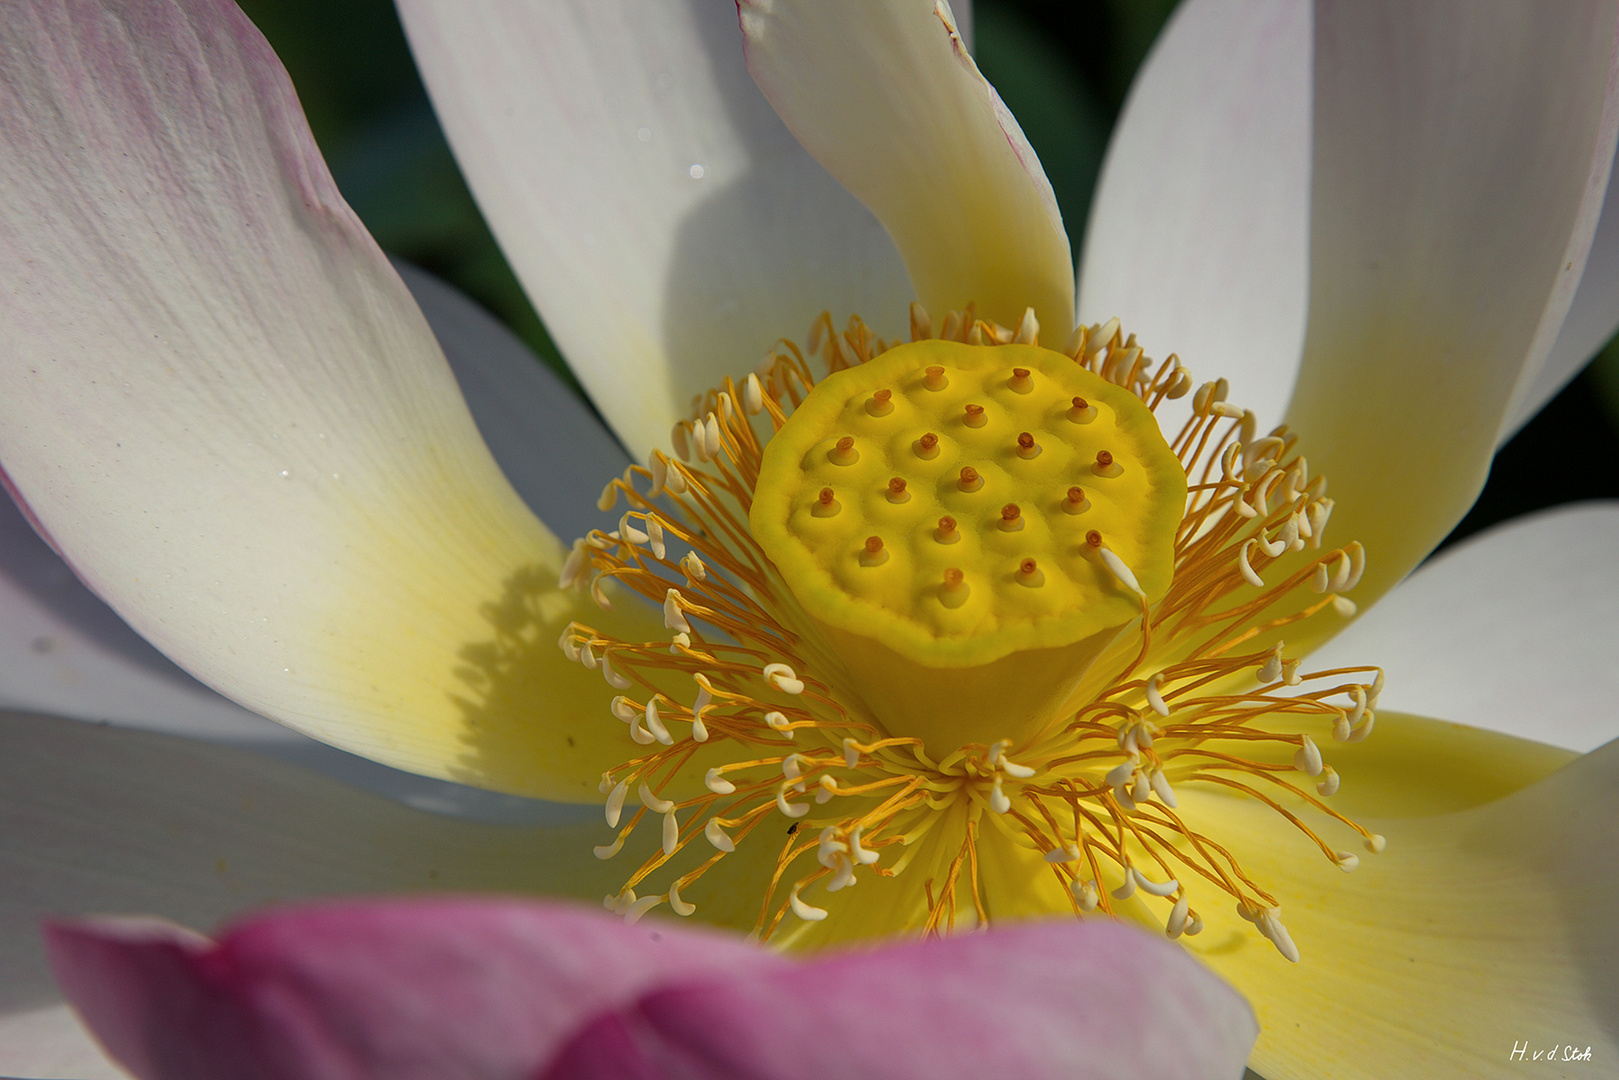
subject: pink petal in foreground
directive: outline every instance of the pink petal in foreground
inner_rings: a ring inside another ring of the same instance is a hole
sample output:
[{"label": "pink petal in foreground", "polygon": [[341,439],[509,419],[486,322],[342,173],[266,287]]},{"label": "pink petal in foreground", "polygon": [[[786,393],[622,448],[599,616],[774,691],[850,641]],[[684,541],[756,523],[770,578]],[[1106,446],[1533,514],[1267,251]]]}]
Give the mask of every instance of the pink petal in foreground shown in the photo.
[{"label": "pink petal in foreground", "polygon": [[914,941],[880,950],[837,955],[795,968],[754,967],[718,981],[655,989],[627,1009],[595,1019],[560,1055],[543,1080],[681,1076],[697,1080],[859,1078],[866,1080],[976,1080],[1086,1080],[1127,1076],[1134,1080],[1240,1077],[1258,1029],[1243,998],[1173,945],[1118,923],[1059,920],[940,940]]},{"label": "pink petal in foreground", "polygon": [[910,1077],[1101,1078],[1238,1077],[1258,1029],[1244,1000],[1177,947],[1115,923],[1058,921],[838,955],[802,964],[720,935],[553,905],[508,901],[441,900],[312,906],[265,915],[228,930],[217,945],[151,920],[104,920],[48,926],[47,949],[63,990],[112,1054],[140,1077],[167,1080],[571,1080],[586,1078],[729,1078]]},{"label": "pink petal in foreground", "polygon": [[46,926],[47,951],[65,995],[115,1058],[144,1080],[357,1080],[529,1080],[589,1018],[676,978],[701,978],[787,962],[721,934],[671,930],[565,906],[505,901],[431,900],[381,903],[350,902],[287,909],[233,926],[215,946],[180,928],[150,920],[99,920]]}]

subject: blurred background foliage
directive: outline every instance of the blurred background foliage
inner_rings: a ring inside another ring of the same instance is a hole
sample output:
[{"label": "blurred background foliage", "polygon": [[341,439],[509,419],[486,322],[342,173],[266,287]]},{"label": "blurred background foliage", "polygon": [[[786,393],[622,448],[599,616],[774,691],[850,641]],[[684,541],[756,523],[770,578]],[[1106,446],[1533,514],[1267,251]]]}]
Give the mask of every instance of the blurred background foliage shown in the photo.
[{"label": "blurred background foliage", "polygon": [[[340,189],[384,248],[447,279],[493,312],[578,389],[496,245],[459,173],[415,70],[391,0],[238,0],[284,62]],[[1175,5],[1174,0],[975,0],[975,51],[980,66],[1018,118],[1051,179],[1076,254],[1080,251],[1090,203],[1108,139],[1135,73]],[[1611,343],[1601,356],[1497,455],[1486,491],[1447,543],[1507,517],[1578,499],[1619,496],[1619,343]]]}]

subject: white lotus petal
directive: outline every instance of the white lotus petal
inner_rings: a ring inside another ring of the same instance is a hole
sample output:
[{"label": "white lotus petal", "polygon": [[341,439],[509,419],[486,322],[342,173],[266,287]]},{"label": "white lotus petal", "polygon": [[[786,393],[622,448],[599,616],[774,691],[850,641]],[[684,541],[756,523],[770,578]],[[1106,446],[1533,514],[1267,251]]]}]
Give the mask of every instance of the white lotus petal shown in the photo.
[{"label": "white lotus petal", "polygon": [[[147,638],[197,676],[250,708],[392,764],[527,793],[591,797],[594,778],[619,752],[595,722],[595,681],[551,646],[578,598],[553,591],[562,546],[522,505],[485,450],[435,342],[405,289],[333,188],[274,55],[234,7],[209,1],[185,10],[166,0],[126,4],[122,20],[97,19],[62,0],[32,5],[0,25],[0,254],[0,314],[9,330],[0,355],[0,459],[38,521],[78,574]],[[516,677],[509,666],[514,617],[546,640]],[[530,719],[542,708],[557,719],[539,738]]]},{"label": "white lotus petal", "polygon": [[1613,599],[1619,595],[1619,502],[1576,504],[1522,518],[1465,541],[1424,565],[1373,609],[1307,660],[1312,669],[1375,663],[1387,672],[1382,707],[1455,721],[1587,752],[1619,735],[1619,611]]},{"label": "white lotus petal", "polygon": [[888,337],[903,331],[911,291],[902,263],[882,227],[803,150],[777,119],[743,66],[735,8],[708,0],[581,0],[541,5],[488,0],[403,0],[399,7],[419,66],[464,173],[505,252],[552,334],[602,413],[637,457],[665,440],[673,419],[686,415],[692,396],[726,376],[746,373],[778,337],[801,337],[819,312],[861,313]]},{"label": "white lotus petal", "polygon": [[1312,18],[1308,0],[1191,0],[1177,9],[1139,71],[1109,146],[1088,226],[1079,287],[1079,318],[1090,323],[1118,317],[1155,357],[1177,352],[1199,378],[1227,377],[1233,401],[1256,412],[1262,432],[1278,423],[1289,396],[1303,340],[1308,296]]},{"label": "white lotus petal", "polygon": [[[36,924],[41,917],[116,911],[150,913],[202,928],[264,903],[320,895],[431,890],[537,892],[593,898],[620,885],[618,872],[590,857],[589,847],[600,823],[524,827],[478,824],[415,811],[252,754],[160,735],[0,712],[0,912],[0,1014],[11,1016],[51,1007],[58,999],[43,958]],[[50,1060],[22,1057],[25,1046],[0,1038],[0,1074],[49,1077]],[[49,1029],[54,1023],[47,1017],[28,1021]],[[39,1049],[54,1052],[57,1046],[41,1039]]]},{"label": "white lotus petal", "polygon": [[1619,189],[1611,183],[1611,176],[1591,249],[1571,305],[1552,350],[1530,384],[1521,384],[1497,443],[1505,443],[1591,359],[1619,329]]},{"label": "white lotus petal", "polygon": [[1014,328],[1030,305],[1049,335],[1064,338],[1073,323],[1072,259],[1051,186],[1016,122],[966,53],[944,0],[902,0],[878,5],[860,0],[743,0],[738,4],[750,71],[783,120],[809,151],[876,214],[896,240],[921,302],[936,316],[974,300],[979,314]]},{"label": "white lotus petal", "polygon": [[435,334],[486,445],[515,490],[560,538],[577,537],[603,525],[603,516],[594,504],[605,483],[622,474],[631,461],[590,409],[500,321],[457,289],[419,268],[394,259],[394,264]]},{"label": "white lotus petal", "polygon": [[1602,201],[1619,118],[1613,3],[1560,4],[1551,18],[1538,8],[1457,0],[1447,3],[1320,4],[1316,10],[1310,315],[1302,368],[1286,420],[1303,434],[1310,464],[1332,481],[1334,536],[1362,540],[1369,553],[1365,580],[1354,595],[1363,606],[1405,575],[1461,517],[1482,485],[1509,402],[1522,373],[1535,371],[1554,341],[1580,276]]}]

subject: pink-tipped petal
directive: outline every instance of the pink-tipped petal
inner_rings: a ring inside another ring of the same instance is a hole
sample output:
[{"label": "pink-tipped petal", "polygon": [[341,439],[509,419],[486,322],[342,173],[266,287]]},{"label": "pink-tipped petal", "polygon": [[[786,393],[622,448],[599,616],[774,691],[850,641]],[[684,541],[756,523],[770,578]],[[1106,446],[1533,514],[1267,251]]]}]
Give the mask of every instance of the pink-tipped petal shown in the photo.
[{"label": "pink-tipped petal", "polygon": [[1460,0],[1426,3],[1323,2],[1316,7],[1309,325],[1296,389],[1285,419],[1300,434],[1313,471],[1328,475],[1335,504],[1332,533],[1364,542],[1370,557],[1354,599],[1364,607],[1406,574],[1439,542],[1472,503],[1483,482],[1515,391],[1539,369],[1559,332],[1580,278],[1603,201],[1619,125],[1619,7],[1610,2],[1567,3],[1545,8]]},{"label": "pink-tipped petal", "polygon": [[978,314],[1014,328],[1030,305],[1049,337],[1062,344],[1073,323],[1073,274],[1070,250],[1050,184],[1015,120],[967,53],[945,0],[870,3],[863,0],[739,0],[749,70],[782,119],[809,151],[884,223],[903,255],[919,299],[935,318],[976,301]]},{"label": "pink-tipped petal", "polygon": [[590,1080],[611,1075],[808,1080],[824,1077],[859,1077],[863,1080],[971,1080],[991,1076],[1008,1080],[1176,1080],[1241,1076],[1258,1028],[1243,998],[1174,945],[1120,924],[1063,920],[833,956],[791,970],[753,969],[725,979],[653,991],[613,1020],[601,1020],[577,1036],[544,1076],[544,1080]]},{"label": "pink-tipped petal", "polygon": [[619,750],[596,723],[599,681],[552,648],[532,650],[516,680],[489,673],[517,606],[533,614],[528,633],[553,643],[577,607],[598,614],[589,601],[553,588],[566,550],[522,504],[485,449],[431,331],[401,281],[338,194],[308,132],[287,77],[261,36],[228,0],[44,0],[10,9],[0,24],[0,175],[0,460],[49,536],[79,576],[139,632],[190,672],[252,710],[390,764],[512,791],[572,798],[587,793]]},{"label": "pink-tipped petal", "polygon": [[228,929],[213,948],[149,924],[59,923],[47,931],[52,963],[65,991],[113,1054],[145,1080],[339,1080],[364,1077],[417,1080],[529,1080],[588,1020],[673,980],[711,979],[786,966],[786,961],[720,933],[648,923],[632,925],[598,911],[514,901],[448,899],[410,902],[351,902],[273,912]]},{"label": "pink-tipped petal", "polygon": [[885,337],[903,333],[911,290],[903,264],[881,225],[802,148],[777,118],[745,69],[734,6],[710,0],[572,0],[544,4],[488,0],[400,0],[400,12],[419,67],[464,173],[511,263],[574,371],[604,416],[636,457],[666,443],[672,422],[687,415],[693,394],[751,369],[779,337],[801,337],[819,312],[860,313]]}]

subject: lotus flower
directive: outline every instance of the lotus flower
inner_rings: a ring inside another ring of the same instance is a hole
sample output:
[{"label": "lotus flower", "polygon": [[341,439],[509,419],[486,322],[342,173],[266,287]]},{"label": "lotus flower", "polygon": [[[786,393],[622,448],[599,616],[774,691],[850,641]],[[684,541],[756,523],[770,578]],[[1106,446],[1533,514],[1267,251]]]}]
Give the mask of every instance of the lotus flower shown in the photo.
[{"label": "lotus flower", "polygon": [[[1149,62],[1109,154],[1071,334],[1070,257],[1039,167],[938,5],[744,4],[742,40],[728,11],[594,5],[539,12],[406,2],[407,28],[451,138],[486,212],[601,414],[648,468],[621,482],[619,497],[646,500],[647,482],[706,483],[659,445],[675,421],[689,445],[701,421],[703,466],[743,467],[742,416],[791,412],[797,391],[778,343],[826,309],[871,320],[831,337],[831,362],[1045,343],[1081,362],[1031,361],[1026,377],[1097,380],[1110,411],[1142,408],[1190,387],[1177,361],[1149,365],[1139,345],[1107,325],[1115,314],[1151,348],[1225,377],[1188,397],[1194,406],[1189,458],[1208,462],[1214,495],[1194,497],[1173,573],[1147,570],[1123,541],[1129,516],[1096,531],[1089,573],[1115,610],[1209,578],[1222,598],[1243,584],[1280,591],[1221,629],[1222,682],[1193,687],[1192,661],[1210,660],[1174,634],[1096,661],[1099,684],[1075,691],[1111,705],[1094,778],[1061,754],[1023,755],[1041,733],[1000,741],[999,730],[962,738],[957,761],[900,727],[895,742],[844,734],[851,770],[907,753],[983,806],[929,841],[999,828],[1015,804],[1024,842],[960,844],[933,878],[889,872],[920,835],[818,826],[788,846],[810,875],[764,880],[746,869],[764,845],[708,837],[683,789],[650,786],[641,812],[663,818],[643,873],[580,863],[584,829],[536,831],[431,818],[207,748],[14,719],[20,820],[47,823],[49,844],[23,850],[35,880],[42,864],[60,869],[20,905],[145,909],[200,924],[256,899],[337,890],[428,885],[608,893],[632,915],[649,900],[765,931],[786,924],[803,940],[1107,905],[1184,935],[1194,951],[1252,999],[1262,1028],[1253,1061],[1273,1077],[1515,1069],[1509,1040],[1596,1045],[1611,1055],[1615,1014],[1601,901],[1613,879],[1611,748],[1569,765],[1570,754],[1382,709],[1368,664],[1413,661],[1416,687],[1448,686],[1446,653],[1400,656],[1401,634],[1462,643],[1540,611],[1560,633],[1514,642],[1435,712],[1556,737],[1522,712],[1590,713],[1601,686],[1564,659],[1569,642],[1607,640],[1585,612],[1612,572],[1591,537],[1612,526],[1606,512],[1560,516],[1459,553],[1415,581],[1448,601],[1403,625],[1374,614],[1300,668],[1302,651],[1345,625],[1360,548],[1311,549],[1327,512],[1312,476],[1330,475],[1333,535],[1366,543],[1362,609],[1416,565],[1473,499],[1494,446],[1612,329],[1599,227],[1616,126],[1613,123],[1614,12],[1608,6],[1561,8],[1554,19],[1491,9],[1189,5]],[[824,694],[859,647],[822,670],[765,662],[745,700],[736,679],[665,686],[632,665],[640,642],[682,658],[709,648],[702,601],[657,611],[555,587],[586,563],[631,585],[657,513],[638,506],[569,567],[566,547],[522,505],[479,438],[422,313],[329,183],[280,67],[236,10],[218,2],[147,0],[108,12],[88,0],[29,3],[2,31],[6,361],[0,366],[0,462],[34,527],[86,582],[150,642],[253,710],[388,764],[556,801],[593,799],[605,774],[610,813],[638,746],[696,744],[700,688],[718,701],[715,748],[776,739],[760,758],[795,825],[799,784],[818,783],[828,709],[887,709],[877,692]],[[1239,785],[1283,779],[1319,813],[1312,786],[1349,823],[1211,793],[1219,769],[1174,771],[1169,750],[1226,752],[1171,730],[1174,715],[1216,721],[1260,750],[1229,757]],[[738,856],[684,891],[657,848],[699,842]],[[37,957],[21,951],[14,1031],[33,1038],[61,1015],[41,1010]],[[1192,823],[1147,840],[1076,824],[1097,805],[1103,822]],[[798,631],[820,618],[791,584],[761,577]],[[1034,788],[1054,776],[1077,794],[1071,829]],[[1477,686],[1526,675],[1524,698],[1479,706]],[[1261,712],[1313,716],[1334,772],[1301,726],[1272,730]],[[590,463],[545,457],[538,478],[565,489]],[[1394,843],[1346,877],[1359,858],[1322,832]],[[564,401],[527,421],[590,430]],[[1286,434],[1267,442],[1257,417],[1303,433],[1312,474]],[[1186,545],[1230,525],[1203,562]],[[610,706],[602,678],[639,690]],[[736,758],[700,759],[692,783]],[[817,909],[801,893],[842,882]]]},{"label": "lotus flower", "polygon": [[[627,924],[611,916],[532,902],[439,900],[330,904],[263,915],[229,929],[216,945],[175,926],[130,920],[52,926],[49,931],[51,960],[68,992],[112,1052],[140,1078],[182,1080],[343,1075],[565,1080],[633,1076],[749,1077],[906,1076],[1053,1078],[1239,1076],[1257,1027],[1240,996],[1181,951],[1114,924],[1039,923],[992,933],[912,943],[798,963],[718,932]],[[985,1025],[984,993],[996,995],[992,1023]]]}]

